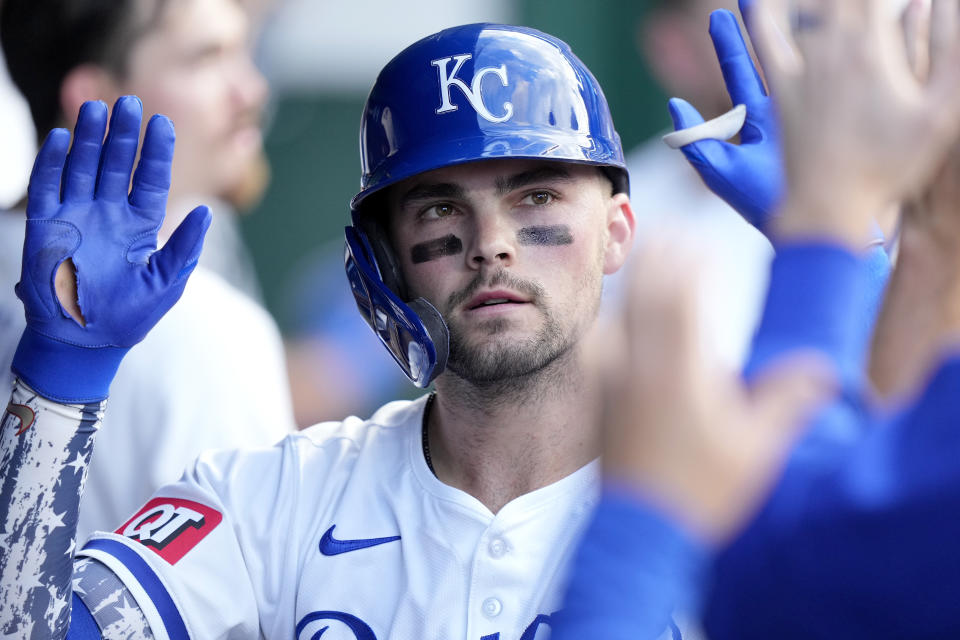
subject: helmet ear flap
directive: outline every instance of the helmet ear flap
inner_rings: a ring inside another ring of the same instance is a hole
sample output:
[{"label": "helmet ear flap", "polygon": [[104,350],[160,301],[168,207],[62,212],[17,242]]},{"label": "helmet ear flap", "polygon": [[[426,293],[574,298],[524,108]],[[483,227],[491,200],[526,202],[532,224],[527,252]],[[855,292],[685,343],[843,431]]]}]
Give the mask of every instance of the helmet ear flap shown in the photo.
[{"label": "helmet ear flap", "polygon": [[361,229],[366,236],[372,250],[383,281],[401,300],[408,301],[410,297],[400,266],[399,261],[393,249],[386,226],[389,218],[385,209],[383,194],[377,194],[364,203],[363,212],[359,212],[353,216],[354,224]]},{"label": "helmet ear flap", "polygon": [[444,370],[447,361],[449,340],[448,328],[439,312],[424,299],[419,298],[411,303],[405,302],[387,285],[383,274],[386,270],[378,264],[373,245],[360,227],[345,227],[345,269],[359,312],[410,380],[418,387],[425,388]]}]

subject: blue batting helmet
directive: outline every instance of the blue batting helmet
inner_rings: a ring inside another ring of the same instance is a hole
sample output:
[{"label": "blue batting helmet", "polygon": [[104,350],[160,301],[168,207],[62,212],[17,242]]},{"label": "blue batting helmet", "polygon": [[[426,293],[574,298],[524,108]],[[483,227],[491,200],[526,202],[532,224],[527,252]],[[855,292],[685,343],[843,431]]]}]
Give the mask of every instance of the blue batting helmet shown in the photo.
[{"label": "blue batting helmet", "polygon": [[385,212],[375,212],[369,196],[395,183],[433,169],[487,159],[514,158],[541,159],[596,165],[607,173],[617,192],[628,192],[628,179],[620,139],[614,128],[607,102],[595,78],[564,41],[527,27],[487,24],[474,24],[447,29],[414,43],[391,60],[381,71],[367,99],[360,128],[361,190],[351,201],[353,227],[346,227],[345,268],[361,313],[411,380],[418,386],[425,387],[446,367],[448,330],[439,312],[426,300],[407,301],[404,283],[388,240],[379,222]]}]

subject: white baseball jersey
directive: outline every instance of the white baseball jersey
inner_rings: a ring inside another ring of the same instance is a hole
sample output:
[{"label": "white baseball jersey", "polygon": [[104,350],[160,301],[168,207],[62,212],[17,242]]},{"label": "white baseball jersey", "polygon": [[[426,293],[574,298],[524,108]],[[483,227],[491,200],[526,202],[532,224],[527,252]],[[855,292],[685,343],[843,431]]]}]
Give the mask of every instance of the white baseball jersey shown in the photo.
[{"label": "white baseball jersey", "polygon": [[599,463],[592,462],[562,480],[511,501],[495,515],[471,495],[440,482],[427,467],[421,447],[421,427],[425,401],[421,400],[389,403],[366,422],[353,417],[341,423],[325,423],[289,437],[271,450],[205,453],[178,483],[165,487],[115,533],[95,534],[78,555],[96,558],[118,574],[136,598],[158,636],[204,638],[405,639],[529,640],[548,637],[552,614],[560,607],[569,555],[598,497]]}]

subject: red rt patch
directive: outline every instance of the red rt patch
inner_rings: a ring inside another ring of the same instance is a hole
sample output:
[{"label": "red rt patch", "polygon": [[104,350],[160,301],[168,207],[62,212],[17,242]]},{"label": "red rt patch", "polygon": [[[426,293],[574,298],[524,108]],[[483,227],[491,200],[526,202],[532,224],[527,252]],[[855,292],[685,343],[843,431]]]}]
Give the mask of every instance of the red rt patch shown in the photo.
[{"label": "red rt patch", "polygon": [[147,503],[135,516],[114,532],[139,541],[172,565],[177,562],[217,526],[222,520],[221,513],[205,505],[193,501],[171,498],[155,498]]}]

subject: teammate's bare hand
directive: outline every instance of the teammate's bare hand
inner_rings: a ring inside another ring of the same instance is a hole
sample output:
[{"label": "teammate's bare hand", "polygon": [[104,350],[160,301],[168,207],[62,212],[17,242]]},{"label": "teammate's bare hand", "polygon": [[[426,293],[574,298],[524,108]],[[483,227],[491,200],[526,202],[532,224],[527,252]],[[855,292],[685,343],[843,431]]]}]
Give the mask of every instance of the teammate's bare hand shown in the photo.
[{"label": "teammate's bare hand", "polygon": [[720,542],[732,534],[749,516],[775,478],[784,457],[805,417],[828,394],[830,376],[813,360],[796,358],[770,371],[749,392],[732,372],[710,369],[700,351],[696,307],[696,287],[691,272],[694,262],[677,257],[676,247],[664,243],[639,247],[628,298],[608,360],[604,420],[604,462],[607,475],[619,482],[626,482],[694,534],[709,542]]},{"label": "teammate's bare hand", "polygon": [[928,181],[960,130],[960,35],[957,0],[933,0],[933,27],[929,50],[930,73],[926,82],[916,77],[909,65],[918,55],[907,51],[897,18],[884,1],[871,0],[804,0],[796,4],[783,0],[756,0],[753,32],[755,44],[780,111],[789,194],[777,231],[786,235],[831,235],[854,244],[863,236],[872,214],[920,189]]},{"label": "teammate's bare hand", "polygon": [[[960,258],[958,251],[960,247],[960,141],[954,141],[940,166],[933,172],[932,177],[916,197],[909,200],[904,207],[903,238],[909,246],[900,249],[912,250],[915,240],[921,245],[917,250],[925,253],[936,252],[938,258]],[[924,2],[913,0],[904,12],[903,23],[905,40],[910,66],[918,80],[925,82],[929,75],[930,67],[929,53],[933,26],[929,7]],[[957,263],[949,262],[942,266],[952,266]]]}]

